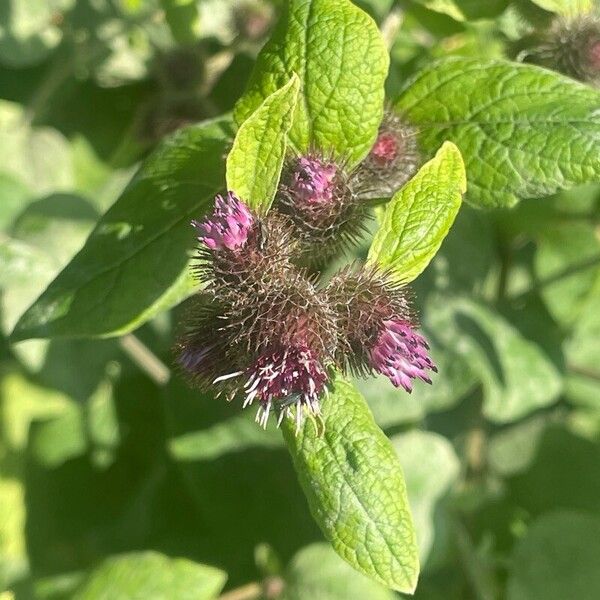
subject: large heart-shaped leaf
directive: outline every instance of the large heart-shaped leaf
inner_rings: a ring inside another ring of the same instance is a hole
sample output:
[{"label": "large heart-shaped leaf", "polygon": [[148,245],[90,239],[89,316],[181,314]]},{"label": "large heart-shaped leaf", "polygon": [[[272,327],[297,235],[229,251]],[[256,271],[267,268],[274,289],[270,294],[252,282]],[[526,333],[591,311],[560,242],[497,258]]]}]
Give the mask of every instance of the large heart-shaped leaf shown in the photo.
[{"label": "large heart-shaped leaf", "polygon": [[191,218],[200,216],[211,208],[213,196],[224,186],[224,153],[231,135],[230,123],[226,118],[186,128],[160,146],[143,164],[137,174],[118,200],[100,220],[81,250],[20,319],[13,334],[15,340],[39,337],[116,335],[134,329],[160,311],[172,306],[191,293],[194,287],[188,268],[189,256],[195,242],[189,223]]},{"label": "large heart-shaped leaf", "polygon": [[556,73],[538,67],[500,61],[486,62],[463,58],[447,60],[431,65],[409,82],[394,107],[419,131],[419,140],[425,153],[430,154],[446,139],[458,145],[465,161],[469,186],[468,200],[480,206],[510,206],[527,197],[539,197],[582,183],[600,180],[600,92]]}]

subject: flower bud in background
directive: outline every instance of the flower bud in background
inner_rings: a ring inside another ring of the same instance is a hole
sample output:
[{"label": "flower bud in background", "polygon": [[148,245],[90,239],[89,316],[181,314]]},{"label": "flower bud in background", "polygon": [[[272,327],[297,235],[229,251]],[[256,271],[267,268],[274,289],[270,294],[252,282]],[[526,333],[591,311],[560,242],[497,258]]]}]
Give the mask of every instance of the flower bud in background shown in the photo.
[{"label": "flower bud in background", "polygon": [[374,268],[366,267],[356,271],[348,269],[332,279],[325,291],[338,320],[341,341],[338,352],[337,362],[345,365],[354,373],[362,375],[375,371],[388,377],[396,387],[403,387],[407,392],[412,392],[412,382],[416,377],[431,384],[428,371],[438,372],[427,353],[428,347],[423,337],[415,331],[418,325],[406,288],[393,282]]},{"label": "flower bud in background", "polygon": [[282,181],[278,194],[276,208],[283,214],[287,215],[293,224],[303,250],[307,257],[317,262],[322,261],[359,239],[362,233],[367,212],[365,207],[356,196],[348,184],[348,179],[341,165],[317,153],[312,153],[306,156],[297,157],[289,161],[284,170]]},{"label": "flower bud in background", "polygon": [[389,198],[415,174],[420,164],[420,155],[417,144],[416,131],[402,120],[400,116],[391,111],[386,111],[375,142],[369,153],[352,176],[352,185],[357,195],[364,199]]},{"label": "flower bud in background", "polygon": [[272,5],[262,0],[243,0],[234,3],[233,10],[233,21],[234,29],[241,38],[249,42],[255,42],[260,40],[265,37],[274,21],[274,10]]},{"label": "flower bud in background", "polygon": [[565,19],[557,19],[550,29],[541,36],[534,45],[522,51],[520,56],[526,61],[552,69],[579,80],[596,86],[600,85],[600,18],[588,15],[569,20]]}]

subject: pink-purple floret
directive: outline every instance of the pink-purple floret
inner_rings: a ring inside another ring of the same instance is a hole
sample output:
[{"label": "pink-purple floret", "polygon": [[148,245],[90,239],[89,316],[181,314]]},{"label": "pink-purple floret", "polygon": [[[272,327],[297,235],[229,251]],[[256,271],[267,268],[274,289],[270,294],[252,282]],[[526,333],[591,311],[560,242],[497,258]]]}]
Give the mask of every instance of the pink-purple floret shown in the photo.
[{"label": "pink-purple floret", "polygon": [[298,160],[297,165],[292,177],[291,190],[294,194],[297,201],[305,202],[309,204],[318,204],[331,201],[333,197],[335,185],[334,183],[337,172],[335,164],[325,162],[317,158],[309,157],[303,157]]},{"label": "pink-purple floret", "polygon": [[194,221],[190,222],[199,234],[198,239],[212,250],[221,250],[226,248],[233,251],[240,249],[245,245],[254,223],[254,219],[250,210],[233,192],[228,192],[225,198],[218,194],[215,199],[215,209],[212,215],[203,222]]},{"label": "pink-purple floret", "polygon": [[428,371],[438,372],[428,354],[428,345],[424,338],[413,330],[407,322],[396,320],[385,320],[376,342],[369,352],[369,357],[372,367],[378,372],[386,376],[397,387],[402,387],[408,392],[412,392],[413,380],[417,378],[431,384]]},{"label": "pink-purple floret", "polygon": [[310,402],[316,402],[318,395],[325,383],[327,376],[320,363],[314,356],[312,350],[306,346],[301,346],[278,350],[262,355],[256,362],[249,371],[250,377],[245,387],[246,399],[250,404],[255,397],[262,402],[268,402],[285,397],[292,393],[298,393]]}]

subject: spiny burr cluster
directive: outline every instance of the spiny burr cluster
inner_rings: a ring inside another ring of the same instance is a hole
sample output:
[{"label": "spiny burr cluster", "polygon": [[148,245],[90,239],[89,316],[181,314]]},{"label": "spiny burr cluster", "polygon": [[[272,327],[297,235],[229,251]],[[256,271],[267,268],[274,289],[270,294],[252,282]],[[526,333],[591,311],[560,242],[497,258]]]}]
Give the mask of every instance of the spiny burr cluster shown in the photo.
[{"label": "spiny burr cluster", "polygon": [[179,363],[195,385],[207,390],[214,389],[229,399],[242,395],[244,407],[258,403],[257,421],[265,428],[271,413],[276,414],[278,424],[288,415],[295,418],[298,430],[306,416],[317,417],[333,369],[364,375],[376,372],[387,376],[393,384],[410,392],[415,377],[430,382],[428,372],[437,370],[428,355],[425,339],[414,331],[417,322],[406,289],[374,267],[348,268],[335,275],[327,285],[321,285],[317,275],[311,275],[308,268],[357,238],[368,211],[364,201],[350,186],[357,173],[378,164],[384,173],[386,165],[395,173],[401,138],[387,120],[369,156],[354,174],[346,174],[343,166],[317,152],[289,159],[272,209],[266,215],[255,212],[233,193],[216,197],[214,213],[201,221],[192,221],[200,244],[195,270],[205,288],[191,300],[188,317],[176,348]]}]

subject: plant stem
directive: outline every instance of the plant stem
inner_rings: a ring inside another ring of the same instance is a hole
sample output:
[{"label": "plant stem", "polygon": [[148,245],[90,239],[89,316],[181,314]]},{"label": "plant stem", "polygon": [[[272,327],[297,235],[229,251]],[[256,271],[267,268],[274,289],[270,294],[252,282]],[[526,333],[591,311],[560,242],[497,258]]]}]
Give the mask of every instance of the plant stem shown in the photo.
[{"label": "plant stem", "polygon": [[592,379],[596,381],[600,381],[600,372],[588,368],[575,365],[571,364],[568,364],[568,370],[573,373],[579,375]]},{"label": "plant stem", "polygon": [[257,582],[251,582],[228,592],[220,596],[218,600],[256,600],[260,598],[262,594],[262,586]]},{"label": "plant stem", "polygon": [[157,385],[162,386],[166,385],[170,379],[171,373],[168,367],[138,338],[132,334],[128,334],[120,339],[120,346],[136,365],[150,377]]},{"label": "plant stem", "polygon": [[403,22],[403,15],[401,7],[395,7],[388,14],[381,24],[380,29],[386,48],[390,50],[395,40],[399,30]]}]

